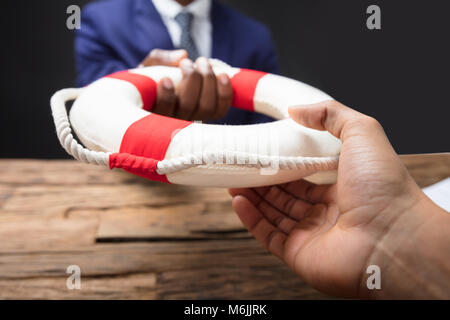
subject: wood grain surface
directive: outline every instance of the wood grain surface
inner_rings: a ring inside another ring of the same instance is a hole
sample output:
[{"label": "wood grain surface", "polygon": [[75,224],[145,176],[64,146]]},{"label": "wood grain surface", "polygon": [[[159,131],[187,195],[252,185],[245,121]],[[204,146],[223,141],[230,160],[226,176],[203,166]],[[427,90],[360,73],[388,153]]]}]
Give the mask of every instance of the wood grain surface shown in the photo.
[{"label": "wood grain surface", "polygon": [[[229,194],[223,189],[188,187],[156,183],[119,171],[83,164],[69,160],[36,160],[4,159],[0,162],[0,299],[221,299],[319,299],[327,297],[307,285],[276,258],[267,253],[247,232],[232,210]],[[403,161],[419,185],[424,187],[450,176],[450,154],[432,154],[402,156]],[[66,285],[66,267],[77,264],[81,269],[81,290],[67,290]]]}]

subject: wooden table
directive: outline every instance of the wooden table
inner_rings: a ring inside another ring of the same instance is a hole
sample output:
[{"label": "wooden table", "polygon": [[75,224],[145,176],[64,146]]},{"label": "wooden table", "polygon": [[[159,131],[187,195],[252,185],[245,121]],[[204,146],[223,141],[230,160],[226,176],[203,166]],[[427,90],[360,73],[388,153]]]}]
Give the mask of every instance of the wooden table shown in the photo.
[{"label": "wooden table", "polygon": [[[223,189],[183,187],[150,182],[123,172],[70,161],[22,160],[0,160],[0,298],[123,299],[233,298],[240,299],[314,299],[327,297],[305,284],[277,259],[266,252],[246,231],[232,210],[227,192]],[[420,186],[426,186],[450,176],[450,154],[407,156],[403,160]],[[77,264],[81,269],[81,290],[67,290],[66,285],[66,267]]]}]

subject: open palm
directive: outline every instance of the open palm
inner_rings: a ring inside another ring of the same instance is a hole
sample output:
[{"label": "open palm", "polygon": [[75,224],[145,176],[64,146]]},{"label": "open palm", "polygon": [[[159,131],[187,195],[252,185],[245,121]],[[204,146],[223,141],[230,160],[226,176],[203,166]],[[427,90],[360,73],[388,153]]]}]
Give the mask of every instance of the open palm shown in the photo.
[{"label": "open palm", "polygon": [[327,130],[343,141],[338,172],[338,182],[334,185],[315,185],[303,180],[275,186],[247,189],[231,189],[230,193],[233,197],[233,206],[245,226],[264,247],[284,261],[307,282],[318,289],[327,293],[350,297],[365,296],[361,291],[368,262],[376,247],[382,240],[388,226],[399,218],[398,209],[413,205],[415,201],[411,194],[419,196],[418,188],[412,180],[388,141],[381,126],[373,119],[363,115],[336,102],[332,101],[309,107],[291,109],[290,114],[294,120],[314,129]]}]

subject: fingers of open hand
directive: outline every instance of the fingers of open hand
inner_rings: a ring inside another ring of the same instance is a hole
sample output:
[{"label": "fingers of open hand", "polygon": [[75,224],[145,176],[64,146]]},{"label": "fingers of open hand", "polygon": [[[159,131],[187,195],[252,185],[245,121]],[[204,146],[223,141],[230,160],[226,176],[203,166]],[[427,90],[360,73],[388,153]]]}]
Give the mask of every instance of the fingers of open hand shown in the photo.
[{"label": "fingers of open hand", "polygon": [[252,203],[246,197],[238,195],[233,200],[233,207],[244,225],[255,238],[259,242],[269,251],[283,260],[284,250],[284,244],[287,237],[282,231],[271,224]]},{"label": "fingers of open hand", "polygon": [[[305,217],[312,206],[312,204],[282,189],[282,185],[277,186],[264,187],[248,189],[230,189],[229,191],[232,196],[241,195],[245,196],[258,209],[276,226],[280,227],[285,233],[289,233],[294,225],[300,221]],[[282,220],[281,217],[288,218]]]},{"label": "fingers of open hand", "polygon": [[264,207],[266,212],[269,212],[275,210],[289,217],[297,222],[304,218],[306,214],[312,205],[308,202],[298,198],[287,192],[279,186],[270,186],[272,187],[256,188],[253,190],[263,199],[262,203],[266,203],[260,207]]},{"label": "fingers of open hand", "polygon": [[264,198],[261,194],[266,194],[269,192],[262,189],[266,189],[270,190],[270,188],[256,188],[254,189],[232,189],[234,190],[229,192],[232,193],[236,192],[235,194],[241,195],[248,199],[260,212],[272,225],[287,235],[288,235],[295,226],[298,221],[293,219],[287,214],[279,210],[271,204],[271,199]]},{"label": "fingers of open hand", "polygon": [[305,180],[296,181],[279,185],[278,187],[286,193],[304,201],[304,202],[312,204],[323,203],[329,203],[334,200],[333,195],[333,186],[327,185],[317,185],[309,182]]},{"label": "fingers of open hand", "polygon": [[304,199],[322,199],[320,193],[325,194],[325,188],[322,192],[317,186],[305,181],[301,182],[268,187],[245,189],[229,189],[230,193],[233,197],[233,206],[245,226],[260,243],[271,252],[283,259],[292,267],[295,255],[302,246],[319,230],[325,221],[327,205],[322,203],[310,203]]}]

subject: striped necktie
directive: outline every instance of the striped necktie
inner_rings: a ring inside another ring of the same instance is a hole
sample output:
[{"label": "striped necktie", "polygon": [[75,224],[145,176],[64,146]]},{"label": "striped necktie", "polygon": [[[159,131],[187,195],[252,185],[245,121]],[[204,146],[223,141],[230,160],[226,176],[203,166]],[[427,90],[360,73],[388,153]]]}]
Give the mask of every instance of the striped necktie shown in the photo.
[{"label": "striped necktie", "polygon": [[191,26],[193,18],[194,18],[192,13],[183,11],[176,15],[175,20],[180,26],[181,30],[180,49],[185,49],[187,52],[190,59],[194,61],[199,57],[199,53],[191,34]]}]

